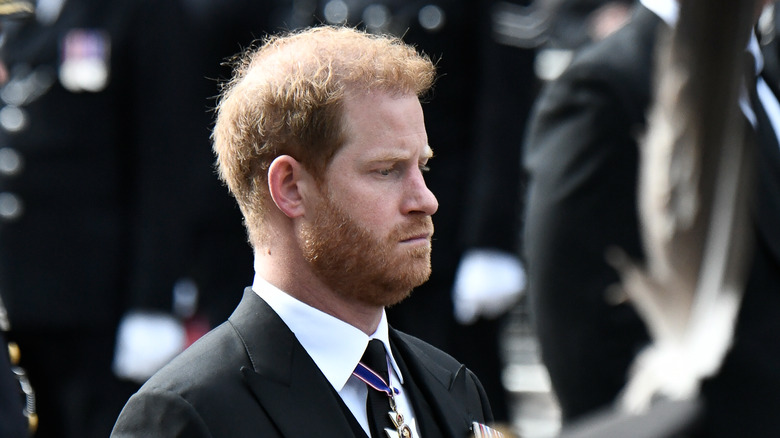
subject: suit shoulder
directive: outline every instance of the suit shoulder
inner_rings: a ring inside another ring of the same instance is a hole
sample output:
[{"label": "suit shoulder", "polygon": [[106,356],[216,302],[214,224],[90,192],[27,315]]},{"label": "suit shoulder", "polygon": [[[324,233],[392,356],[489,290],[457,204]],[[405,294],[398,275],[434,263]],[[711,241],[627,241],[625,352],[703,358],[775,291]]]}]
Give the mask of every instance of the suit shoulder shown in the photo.
[{"label": "suit shoulder", "polygon": [[[532,119],[552,117],[550,128],[558,132],[558,117],[570,118],[583,114],[600,115],[608,121],[620,116],[624,122],[620,126],[632,126],[645,123],[645,110],[650,101],[651,79],[653,68],[657,27],[657,23],[633,22],[603,40],[588,45],[579,50],[572,61],[559,77],[546,83],[535,104]],[[604,126],[615,126],[613,123]]]},{"label": "suit shoulder", "polygon": [[[257,422],[262,414],[244,381],[241,368],[251,365],[242,342],[231,324],[224,323],[197,341],[154,375],[130,399],[122,411],[115,427],[116,436],[237,436],[226,432],[242,426],[234,418],[251,418]],[[182,434],[168,435],[169,430],[190,431]]]},{"label": "suit shoulder", "polygon": [[644,82],[652,68],[654,55],[655,29],[640,29],[630,24],[605,39],[586,46],[577,52],[571,63],[562,76],[566,78],[586,77],[601,78],[611,81],[618,79],[630,81]]},{"label": "suit shoulder", "polygon": [[643,88],[649,88],[649,80],[654,60],[656,43],[661,29],[668,29],[660,18],[645,8],[639,6],[634,12],[630,21],[617,31],[603,39],[586,45],[576,51],[574,57],[557,82],[567,83],[586,82],[600,82],[617,86],[624,85],[632,89],[639,85]]},{"label": "suit shoulder", "polygon": [[492,413],[487,395],[478,377],[462,363],[447,353],[415,337],[393,329],[390,333],[395,335],[398,341],[404,344],[404,349],[417,356],[417,363],[423,364],[430,371],[447,387],[450,395],[460,403],[465,404],[472,413],[478,413],[479,422],[491,422],[493,418]]},{"label": "suit shoulder", "polygon": [[141,393],[149,391],[162,389],[180,394],[185,398],[191,398],[202,392],[210,392],[209,388],[216,388],[228,385],[242,384],[240,367],[251,365],[243,344],[233,328],[229,323],[224,323],[205,335],[172,360],[147,381],[139,391]]},{"label": "suit shoulder", "polygon": [[396,330],[394,331],[399,339],[420,351],[429,357],[434,362],[441,366],[454,371],[460,368],[463,364],[449,354],[434,346],[414,336]]}]

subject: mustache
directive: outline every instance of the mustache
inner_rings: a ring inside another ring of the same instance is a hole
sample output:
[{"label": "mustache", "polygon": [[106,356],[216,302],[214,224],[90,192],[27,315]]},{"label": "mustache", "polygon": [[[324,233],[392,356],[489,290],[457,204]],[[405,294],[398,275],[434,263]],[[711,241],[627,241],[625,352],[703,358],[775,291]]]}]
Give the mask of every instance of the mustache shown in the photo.
[{"label": "mustache", "polygon": [[414,219],[409,222],[397,225],[390,234],[390,239],[393,241],[401,241],[419,237],[422,236],[426,236],[430,239],[434,232],[434,228],[432,220],[430,216],[427,216]]}]

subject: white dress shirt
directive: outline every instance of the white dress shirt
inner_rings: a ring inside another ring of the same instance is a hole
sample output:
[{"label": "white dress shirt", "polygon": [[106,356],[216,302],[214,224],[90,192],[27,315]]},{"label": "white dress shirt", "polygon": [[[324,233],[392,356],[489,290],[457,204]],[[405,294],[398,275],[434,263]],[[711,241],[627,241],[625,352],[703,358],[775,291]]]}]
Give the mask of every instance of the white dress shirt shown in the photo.
[{"label": "white dress shirt", "polygon": [[410,401],[403,387],[403,377],[393,356],[389,341],[388,325],[384,310],[377,330],[370,337],[355,327],[298,300],[272,285],[256,274],[252,288],[280,317],[289,328],[326,378],[341,397],[368,436],[370,436],[366,406],[367,392],[367,385],[352,374],[371,339],[378,339],[382,341],[388,354],[390,385],[401,392],[395,397],[398,411],[403,415],[411,429],[415,438],[419,438],[419,433]]}]

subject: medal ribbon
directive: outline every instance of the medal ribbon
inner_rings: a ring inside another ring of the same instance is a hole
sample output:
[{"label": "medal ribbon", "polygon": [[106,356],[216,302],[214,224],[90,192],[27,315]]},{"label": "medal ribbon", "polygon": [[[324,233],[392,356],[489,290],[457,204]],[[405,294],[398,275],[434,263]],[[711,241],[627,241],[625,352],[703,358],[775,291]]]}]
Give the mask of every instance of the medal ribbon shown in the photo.
[{"label": "medal ribbon", "polygon": [[353,375],[355,376],[372,388],[385,393],[391,398],[395,395],[399,394],[401,392],[396,388],[391,388],[387,382],[385,382],[383,378],[364,364],[359,362],[355,370],[353,371]]},{"label": "medal ribbon", "polygon": [[352,374],[375,390],[385,393],[389,398],[389,402],[391,410],[388,413],[392,422],[397,429],[394,431],[388,428],[384,429],[388,437],[409,438],[413,436],[411,429],[404,421],[404,418],[397,410],[394,396],[400,393],[398,389],[390,386],[383,378],[370,368],[359,362]]}]

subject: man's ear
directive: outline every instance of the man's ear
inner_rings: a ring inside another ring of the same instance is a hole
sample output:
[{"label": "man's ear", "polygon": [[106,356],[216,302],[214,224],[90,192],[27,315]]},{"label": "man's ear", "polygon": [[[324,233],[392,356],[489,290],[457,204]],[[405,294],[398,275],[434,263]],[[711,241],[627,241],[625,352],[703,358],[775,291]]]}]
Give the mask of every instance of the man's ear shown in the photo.
[{"label": "man's ear", "polygon": [[311,177],[300,162],[288,155],[282,155],[273,160],[268,171],[268,182],[270,195],[278,208],[288,217],[293,218],[301,216],[305,213],[303,188]]}]

